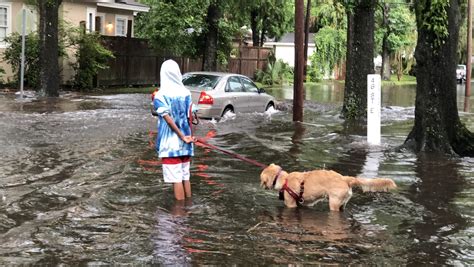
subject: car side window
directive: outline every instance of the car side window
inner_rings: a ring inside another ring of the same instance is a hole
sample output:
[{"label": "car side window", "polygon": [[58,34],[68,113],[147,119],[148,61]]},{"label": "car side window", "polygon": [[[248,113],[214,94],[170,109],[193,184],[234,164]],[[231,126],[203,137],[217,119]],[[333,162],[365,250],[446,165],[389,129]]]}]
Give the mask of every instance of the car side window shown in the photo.
[{"label": "car side window", "polygon": [[258,87],[250,80],[246,78],[241,78],[244,88],[245,91],[247,92],[258,93]]},{"label": "car side window", "polygon": [[229,77],[227,83],[226,88],[226,92],[242,92],[243,90],[241,82],[239,78],[240,77],[233,76],[231,77]]}]

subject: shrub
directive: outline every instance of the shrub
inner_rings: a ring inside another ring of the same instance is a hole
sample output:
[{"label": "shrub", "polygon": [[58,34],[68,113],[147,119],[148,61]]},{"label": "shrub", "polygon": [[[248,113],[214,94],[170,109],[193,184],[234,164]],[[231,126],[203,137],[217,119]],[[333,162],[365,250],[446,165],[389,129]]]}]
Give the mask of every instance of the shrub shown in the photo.
[{"label": "shrub", "polygon": [[1,78],[1,74],[5,74],[5,73],[4,69],[0,67],[0,84],[4,84],[2,83],[4,82],[2,76]]},{"label": "shrub", "polygon": [[256,81],[266,85],[273,85],[277,84],[280,85],[292,79],[293,73],[293,69],[286,63],[280,59],[275,61],[275,58],[272,54],[268,59],[267,67],[263,70],[257,70],[256,75]]},{"label": "shrub", "polygon": [[[40,43],[39,36],[36,32],[32,32],[25,36],[25,60],[24,79],[26,87],[34,89],[39,88],[40,78]],[[5,39],[8,44],[8,46],[4,52],[3,58],[12,68],[15,78],[14,83],[18,86],[20,79],[21,69],[20,71],[21,64],[22,36],[18,33],[13,33]],[[59,37],[58,59],[66,55],[65,50],[65,44],[67,41],[67,29],[61,24]]]},{"label": "shrub", "polygon": [[[25,41],[25,75],[24,77],[26,86],[32,88],[37,88],[39,84],[39,73],[40,69],[39,62],[39,57],[40,53],[39,48],[39,36],[35,33],[31,33],[26,36]],[[10,64],[14,73],[16,78],[14,82],[18,84],[20,77],[21,57],[22,43],[22,39],[21,35],[17,33],[14,33],[6,38],[6,41],[9,45],[4,52],[3,56],[3,60]]]},{"label": "shrub", "polygon": [[346,31],[343,29],[337,29],[330,26],[326,26],[319,30],[319,31],[315,38],[316,51],[309,57],[311,64],[307,71],[310,81],[316,82],[328,77],[331,77],[335,66],[339,64],[345,59],[346,49]]},{"label": "shrub", "polygon": [[75,75],[74,86],[80,90],[88,90],[93,89],[95,76],[98,74],[99,70],[108,68],[107,64],[109,59],[114,58],[114,56],[112,52],[104,47],[100,42],[100,35],[96,33],[86,33],[82,30],[79,30],[76,38],[77,50],[75,54],[77,61],[72,65],[76,73]]}]

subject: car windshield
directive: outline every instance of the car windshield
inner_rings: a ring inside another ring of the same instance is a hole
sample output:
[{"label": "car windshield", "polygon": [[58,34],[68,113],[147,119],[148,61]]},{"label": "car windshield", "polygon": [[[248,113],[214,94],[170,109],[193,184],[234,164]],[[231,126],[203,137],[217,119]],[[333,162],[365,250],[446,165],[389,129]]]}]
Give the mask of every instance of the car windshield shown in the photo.
[{"label": "car windshield", "polygon": [[205,74],[194,74],[190,73],[192,74],[185,74],[182,81],[185,86],[189,87],[202,89],[207,90],[212,90],[217,84],[221,77],[220,76]]},{"label": "car windshield", "polygon": [[462,70],[466,68],[465,65],[459,65],[458,64],[457,69]]}]

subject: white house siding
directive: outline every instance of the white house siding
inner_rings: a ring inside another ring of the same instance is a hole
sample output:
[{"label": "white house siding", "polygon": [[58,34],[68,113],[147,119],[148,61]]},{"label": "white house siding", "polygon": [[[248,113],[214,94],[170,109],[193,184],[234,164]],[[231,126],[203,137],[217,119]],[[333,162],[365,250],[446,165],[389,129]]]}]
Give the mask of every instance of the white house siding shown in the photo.
[{"label": "white house siding", "polygon": [[[294,63],[295,51],[294,43],[283,43],[269,42],[262,45],[265,47],[269,47],[274,49],[275,53],[275,57],[277,60],[280,59],[285,62],[289,64],[289,66],[294,67]],[[312,54],[314,53],[315,49],[315,45],[313,44],[309,44],[308,47],[308,60]],[[310,65],[311,63],[309,60],[308,61],[307,64]]]}]

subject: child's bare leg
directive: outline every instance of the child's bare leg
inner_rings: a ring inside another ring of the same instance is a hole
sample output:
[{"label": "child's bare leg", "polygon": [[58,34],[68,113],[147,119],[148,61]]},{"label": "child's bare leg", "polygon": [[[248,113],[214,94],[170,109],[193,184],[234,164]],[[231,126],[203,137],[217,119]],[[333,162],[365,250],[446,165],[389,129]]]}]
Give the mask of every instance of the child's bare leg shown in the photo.
[{"label": "child's bare leg", "polygon": [[173,183],[173,188],[176,201],[177,200],[184,200],[185,198],[185,194],[183,184],[182,182],[176,182],[178,183]]},{"label": "child's bare leg", "polygon": [[185,194],[187,198],[190,198],[192,194],[191,189],[191,185],[189,180],[185,180],[184,182],[183,180],[184,190]]}]

